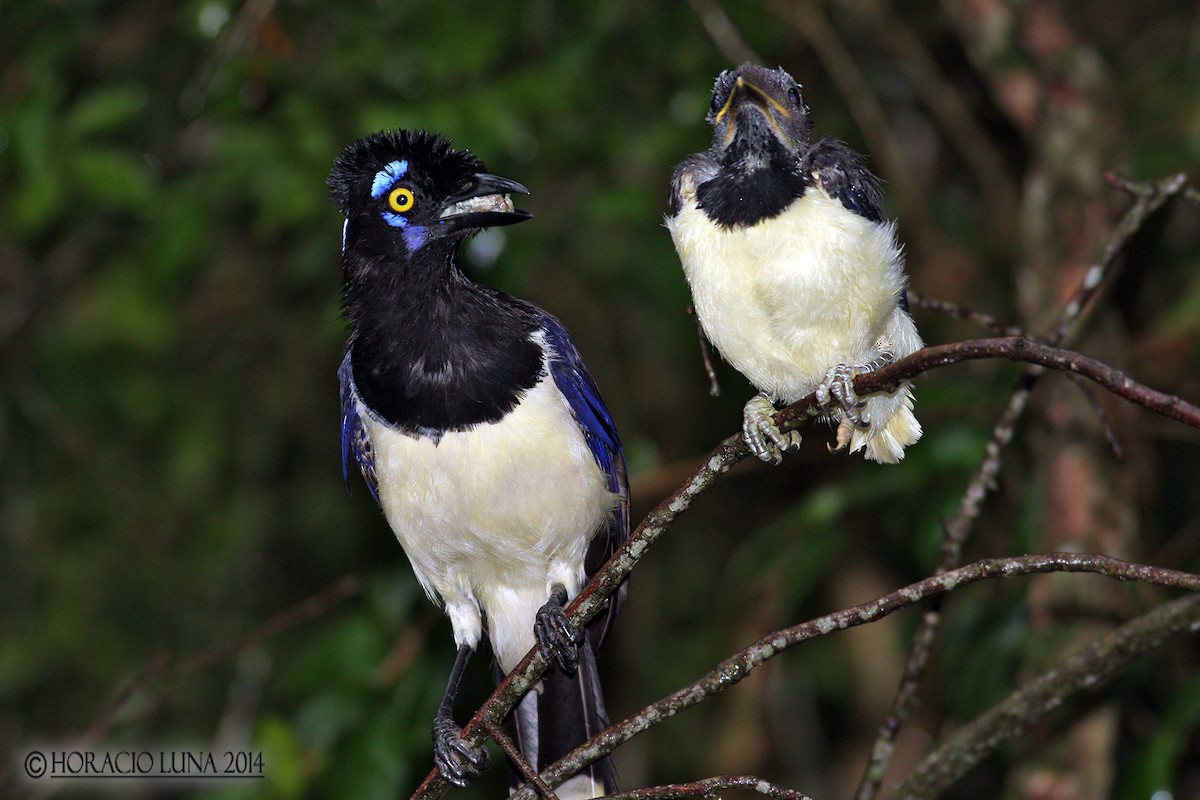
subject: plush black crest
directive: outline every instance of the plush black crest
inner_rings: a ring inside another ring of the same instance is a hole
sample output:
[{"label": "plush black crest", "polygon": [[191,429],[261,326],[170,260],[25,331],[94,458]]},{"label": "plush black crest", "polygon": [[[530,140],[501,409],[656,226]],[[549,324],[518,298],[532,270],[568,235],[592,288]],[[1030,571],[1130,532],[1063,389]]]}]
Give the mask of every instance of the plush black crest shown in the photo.
[{"label": "plush black crest", "polygon": [[468,150],[454,150],[451,141],[442,135],[424,131],[386,130],[371,134],[350,144],[336,160],[327,181],[332,201],[348,216],[357,208],[371,199],[370,191],[375,174],[393,161],[408,160],[411,180],[420,184],[428,196],[442,198],[451,196],[469,183],[475,174],[487,172],[486,166]]}]

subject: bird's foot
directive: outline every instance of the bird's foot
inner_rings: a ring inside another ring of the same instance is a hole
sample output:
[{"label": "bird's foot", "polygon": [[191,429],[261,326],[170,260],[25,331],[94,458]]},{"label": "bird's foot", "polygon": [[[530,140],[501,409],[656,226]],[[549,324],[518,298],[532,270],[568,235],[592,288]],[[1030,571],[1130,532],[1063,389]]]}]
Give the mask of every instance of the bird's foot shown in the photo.
[{"label": "bird's foot", "polygon": [[432,732],[434,759],[440,773],[449,781],[460,788],[467,786],[469,782],[479,777],[490,765],[490,755],[484,746],[473,747],[460,737],[461,729],[453,720],[447,710],[441,708],[434,719]]},{"label": "bird's foot", "polygon": [[858,397],[853,385],[854,379],[860,375],[870,373],[890,364],[896,359],[889,349],[881,349],[879,356],[869,362],[857,365],[837,364],[829,370],[815,391],[817,403],[825,414],[839,423],[836,435],[836,446],[830,448],[831,452],[843,451],[849,444],[854,428],[864,430],[870,427],[870,423],[861,415],[867,399]]},{"label": "bird's foot", "polygon": [[777,465],[782,462],[783,452],[794,452],[801,446],[801,436],[798,431],[781,432],[773,419],[776,410],[770,398],[760,393],[746,403],[743,413],[743,436],[751,452],[761,460],[768,464]]},{"label": "bird's foot", "polygon": [[853,385],[853,380],[864,371],[861,367],[839,364],[830,369],[815,390],[816,399],[823,412],[833,419],[841,421],[848,421],[856,427],[865,428],[868,424],[862,419],[861,410],[865,405],[865,400],[858,397]]},{"label": "bird's foot", "polygon": [[564,609],[567,599],[566,589],[560,584],[555,584],[549,600],[539,608],[535,616],[534,631],[540,651],[549,664],[556,665],[566,674],[572,674],[577,670],[579,657],[578,649],[584,635],[582,631],[576,630],[567,619]]}]

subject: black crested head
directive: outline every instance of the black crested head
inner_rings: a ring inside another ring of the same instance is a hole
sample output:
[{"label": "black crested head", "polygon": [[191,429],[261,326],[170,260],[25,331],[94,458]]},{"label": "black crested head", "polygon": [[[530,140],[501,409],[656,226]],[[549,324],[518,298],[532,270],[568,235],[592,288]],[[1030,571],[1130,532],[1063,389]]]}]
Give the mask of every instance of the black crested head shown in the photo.
[{"label": "black crested head", "polygon": [[804,162],[811,145],[811,120],[798,83],[782,68],[771,70],[748,62],[734,69],[724,71],[717,78],[713,87],[711,107],[706,119],[713,127],[713,145],[710,152],[719,166],[716,176],[697,187],[697,203],[710,219],[725,227],[748,226],[778,215],[806,191],[811,178]]},{"label": "black crested head", "polygon": [[447,197],[465,186],[475,174],[486,172],[486,166],[468,150],[455,150],[450,140],[442,135],[421,130],[384,130],[371,134],[348,145],[335,161],[327,182],[332,200],[348,217],[371,200],[373,180],[378,173],[393,162],[406,162],[409,180],[420,184],[428,195]]},{"label": "black crested head", "polygon": [[343,310],[350,329],[350,372],[358,395],[377,417],[400,429],[436,440],[445,432],[501,419],[542,376],[542,350],[535,337],[541,321],[533,307],[469,280],[457,267],[458,243],[474,229],[520,222],[531,215],[514,209],[508,193],[528,191],[517,182],[486,173],[485,165],[468,151],[454,149],[446,138],[429,132],[381,131],[350,144],[335,161],[327,182],[332,199],[346,216],[343,244]]},{"label": "black crested head", "polygon": [[470,231],[489,226],[510,224],[530,218],[528,213],[515,210],[508,196],[510,192],[528,193],[519,183],[487,173],[485,164],[468,151],[454,149],[447,137],[423,131],[387,130],[372,134],[349,145],[335,161],[327,182],[332,200],[347,217],[347,249],[369,231],[369,240],[385,239],[400,244],[411,254],[433,240],[450,236],[454,242]]}]

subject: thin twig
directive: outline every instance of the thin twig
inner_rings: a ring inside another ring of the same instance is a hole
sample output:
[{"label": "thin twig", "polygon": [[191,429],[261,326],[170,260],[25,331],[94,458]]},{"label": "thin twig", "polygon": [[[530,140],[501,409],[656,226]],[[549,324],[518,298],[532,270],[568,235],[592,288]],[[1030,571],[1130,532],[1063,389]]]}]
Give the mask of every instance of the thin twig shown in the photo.
[{"label": "thin twig", "polygon": [[[614,750],[634,736],[734,685],[772,657],[802,642],[852,627],[873,622],[922,601],[985,579],[1060,572],[1081,572],[1092,573],[1123,581],[1133,581],[1200,593],[1200,575],[1127,562],[1099,554],[1051,553],[1042,555],[983,560],[912,584],[871,601],[769,634],[723,661],[698,679],[607,728],[543,771],[542,776],[548,783],[556,784]],[[532,790],[524,786],[513,793],[512,800],[533,800]]]},{"label": "thin twig", "polygon": [[[1107,240],[1098,259],[1085,274],[1084,280],[1060,313],[1059,322],[1048,341],[1060,344],[1078,324],[1086,308],[1115,271],[1119,255],[1133,235],[1172,197],[1188,190],[1183,174],[1153,182],[1117,184],[1117,179],[1110,175],[1108,180],[1129,192],[1135,199]],[[953,518],[948,521],[937,569],[945,572],[960,563],[962,548],[980,513],[984,499],[995,484],[1003,454],[1028,404],[1029,395],[1041,372],[1041,367],[1031,366],[1025,370],[1011,394],[986,446],[984,456],[971,479]],[[856,794],[856,800],[875,800],[892,756],[896,738],[904,721],[916,702],[916,694],[931,653],[931,645],[940,624],[940,607],[935,603],[923,617],[889,713],[881,724],[866,771]]]},{"label": "thin twig", "polygon": [[694,318],[701,355],[705,370],[710,382],[709,395],[715,397],[720,396],[720,388],[717,376],[714,369],[707,337],[704,331],[703,326],[693,306],[688,306],[688,313]]},{"label": "thin twig", "polygon": [[756,776],[739,775],[737,776],[717,776],[689,783],[663,785],[636,789],[606,796],[605,800],[672,800],[676,798],[714,798],[722,796],[718,792],[734,788],[749,788],[759,795],[780,800],[813,800],[809,796],[786,787],[780,786]]},{"label": "thin twig", "polygon": [[347,575],[331,586],[275,614],[233,643],[206,651],[181,660],[176,668],[181,672],[199,670],[267,640],[296,625],[322,616],[334,607],[362,592],[363,586],[362,579],[356,575]]},{"label": "thin twig", "polygon": [[1110,449],[1114,458],[1122,459],[1124,451],[1122,446],[1104,408],[1094,390],[1078,376],[1068,373],[1067,375],[1084,396],[1100,424]]},{"label": "thin twig", "polygon": [[1080,696],[1096,692],[1131,662],[1158,647],[1170,636],[1195,629],[1200,622],[1200,596],[1187,596],[1162,605],[1078,650],[1057,666],[1023,685],[1004,700],[955,732],[951,738],[922,761],[893,795],[893,800],[931,800],[938,797],[965,773],[1004,744],[1022,734],[1066,703]]},{"label": "thin twig", "polygon": [[1046,340],[1053,344],[1059,344],[1067,340],[1079,321],[1083,310],[1096,295],[1101,287],[1113,273],[1112,268],[1129,241],[1141,228],[1147,219],[1170,199],[1179,195],[1187,186],[1187,176],[1181,173],[1156,182],[1143,184],[1144,193],[1135,195],[1136,201],[1118,223],[1105,245],[1098,260],[1086,271],[1083,280],[1065,304],[1058,325]]},{"label": "thin twig", "polygon": [[737,64],[747,61],[761,63],[761,59],[743,37],[737,28],[715,0],[688,0],[704,28],[724,59],[732,64]]},{"label": "thin twig", "polygon": [[156,680],[168,674],[184,674],[202,669],[230,658],[295,626],[323,615],[339,604],[361,593],[362,581],[357,575],[348,575],[331,586],[275,614],[233,642],[217,646],[183,658],[173,659],[162,653],[155,655],[143,669],[118,693],[116,697],[74,743],[82,749],[99,742],[106,736],[114,720],[132,697]]},{"label": "thin twig", "polygon": [[510,762],[520,773],[527,784],[532,784],[536,789],[538,794],[548,800],[558,800],[556,793],[536,772],[516,745],[500,726],[490,722],[485,722],[483,726],[487,733],[497,744],[508,758]]},{"label": "thin twig", "polygon": [[907,293],[907,298],[910,306],[933,311],[974,323],[985,330],[1001,336],[1022,336],[1028,338],[1034,338],[1018,326],[1003,322],[987,314],[952,303],[924,296],[910,289]]},{"label": "thin twig", "polygon": [[194,73],[182,91],[178,101],[180,110],[189,115],[198,115],[203,109],[221,71],[240,53],[248,48],[253,38],[275,6],[277,0],[248,0],[239,11],[237,15],[221,33],[214,50]]},{"label": "thin twig", "polygon": [[[1177,396],[1156,390],[1135,381],[1125,373],[1098,360],[1075,352],[1032,341],[1022,337],[998,337],[968,340],[925,348],[878,371],[859,376],[854,383],[855,389],[861,394],[883,391],[930,369],[955,363],[986,358],[1002,358],[1066,372],[1087,378],[1122,398],[1193,427],[1200,428],[1200,408]],[[811,395],[777,414],[781,428],[807,416],[809,410],[816,402]]]},{"label": "thin twig", "polygon": [[986,218],[995,230],[989,231],[997,241],[1009,241],[1019,202],[1019,193],[1013,170],[1008,167],[998,148],[966,101],[963,92],[943,75],[943,70],[912,26],[907,23],[908,14],[897,14],[887,0],[872,0],[864,3],[841,0],[840,6],[869,25],[876,40],[890,52],[894,64],[907,75],[911,88],[922,98],[924,109],[935,119],[966,166],[973,174],[975,184],[987,209]]}]

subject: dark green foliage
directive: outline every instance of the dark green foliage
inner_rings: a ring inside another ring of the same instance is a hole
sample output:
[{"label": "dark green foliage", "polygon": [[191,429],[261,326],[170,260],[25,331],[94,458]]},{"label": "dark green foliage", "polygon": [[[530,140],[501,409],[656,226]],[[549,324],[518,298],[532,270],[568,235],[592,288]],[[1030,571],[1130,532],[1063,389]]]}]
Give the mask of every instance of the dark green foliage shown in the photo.
[{"label": "dark green foliage", "polygon": [[[264,756],[264,782],[187,788],[210,798],[404,797],[431,769],[429,727],[452,655],[448,624],[415,584],[402,553],[356,474],[347,495],[339,462],[336,370],[345,333],[338,312],[340,218],[323,185],[331,163],[347,142],[379,127],[436,129],[530,189],[531,223],[499,232],[502,251],[476,277],[541,304],[566,322],[618,423],[630,458],[635,522],[738,423],[749,385],[721,364],[722,397],[708,397],[683,279],[662,222],[671,167],[709,141],[703,118],[713,75],[728,65],[692,9],[707,3],[190,2],[63,2],[0,4],[0,754],[0,796],[31,789],[6,769],[37,743],[67,743],[99,723],[100,747],[220,749],[219,734]],[[1027,53],[977,53],[970,23],[927,1],[904,17],[1000,157],[1024,204],[1005,219],[988,218],[995,187],[981,185],[898,61],[847,3],[821,4],[914,163],[917,206],[877,152],[870,163],[885,179],[885,214],[924,209],[899,219],[915,288],[1037,330],[1098,250],[1121,195],[1098,181],[1107,168],[1150,180],[1200,164],[1193,3],[1170,2],[1131,12],[1120,2],[1054,4],[1082,54],[1078,62]],[[974,364],[936,372],[917,382],[917,412],[928,433],[897,468],[826,453],[827,427],[806,425],[804,449],[777,471],[744,465],[702,498],[641,565],[603,666],[614,720],[644,706],[764,633],[898,588],[932,572],[943,535],[1017,371],[1009,364]],[[849,796],[837,783],[869,743],[895,681],[917,613],[888,622],[866,660],[842,633],[789,653],[725,696],[668,722],[616,754],[625,787],[697,779],[723,770],[761,773],[819,797]],[[921,736],[942,737],[940,721],[970,719],[1078,639],[1062,633],[1135,615],[1159,597],[1122,586],[1096,598],[1041,606],[1029,580],[975,586],[952,599],[925,692]],[[1152,385],[1197,400],[1200,326],[1198,210],[1179,204],[1130,246],[1124,277],[1080,346]],[[1195,572],[1200,456],[1193,431],[1108,404],[1128,456],[1095,472],[1136,484],[1118,498],[1133,535],[1118,554]],[[1196,641],[1183,640],[1104,695],[1118,718],[1116,798],[1198,786]],[[1062,548],[1048,458],[1069,444],[1104,441],[1042,393],[1018,434],[967,558]],[[783,64],[804,83],[817,132],[871,148],[832,72],[792,18],[761,4],[724,3],[735,27],[769,65]],[[1037,106],[1021,121],[1002,100],[1010,69],[1057,87],[1094,58],[1106,86],[1094,130],[1110,139],[1087,169],[1069,173],[1044,127],[1058,105]],[[367,587],[279,631],[258,627],[350,574]],[[917,322],[931,343],[979,335],[977,328],[918,309]],[[457,716],[464,721],[491,681],[477,658]],[[499,796],[504,778],[500,757],[475,796]],[[1069,407],[1091,420],[1084,396],[1055,378]],[[866,686],[865,660],[884,665],[881,686]],[[1038,240],[1036,222],[1063,228]],[[1003,773],[1012,752],[988,764]]]}]

